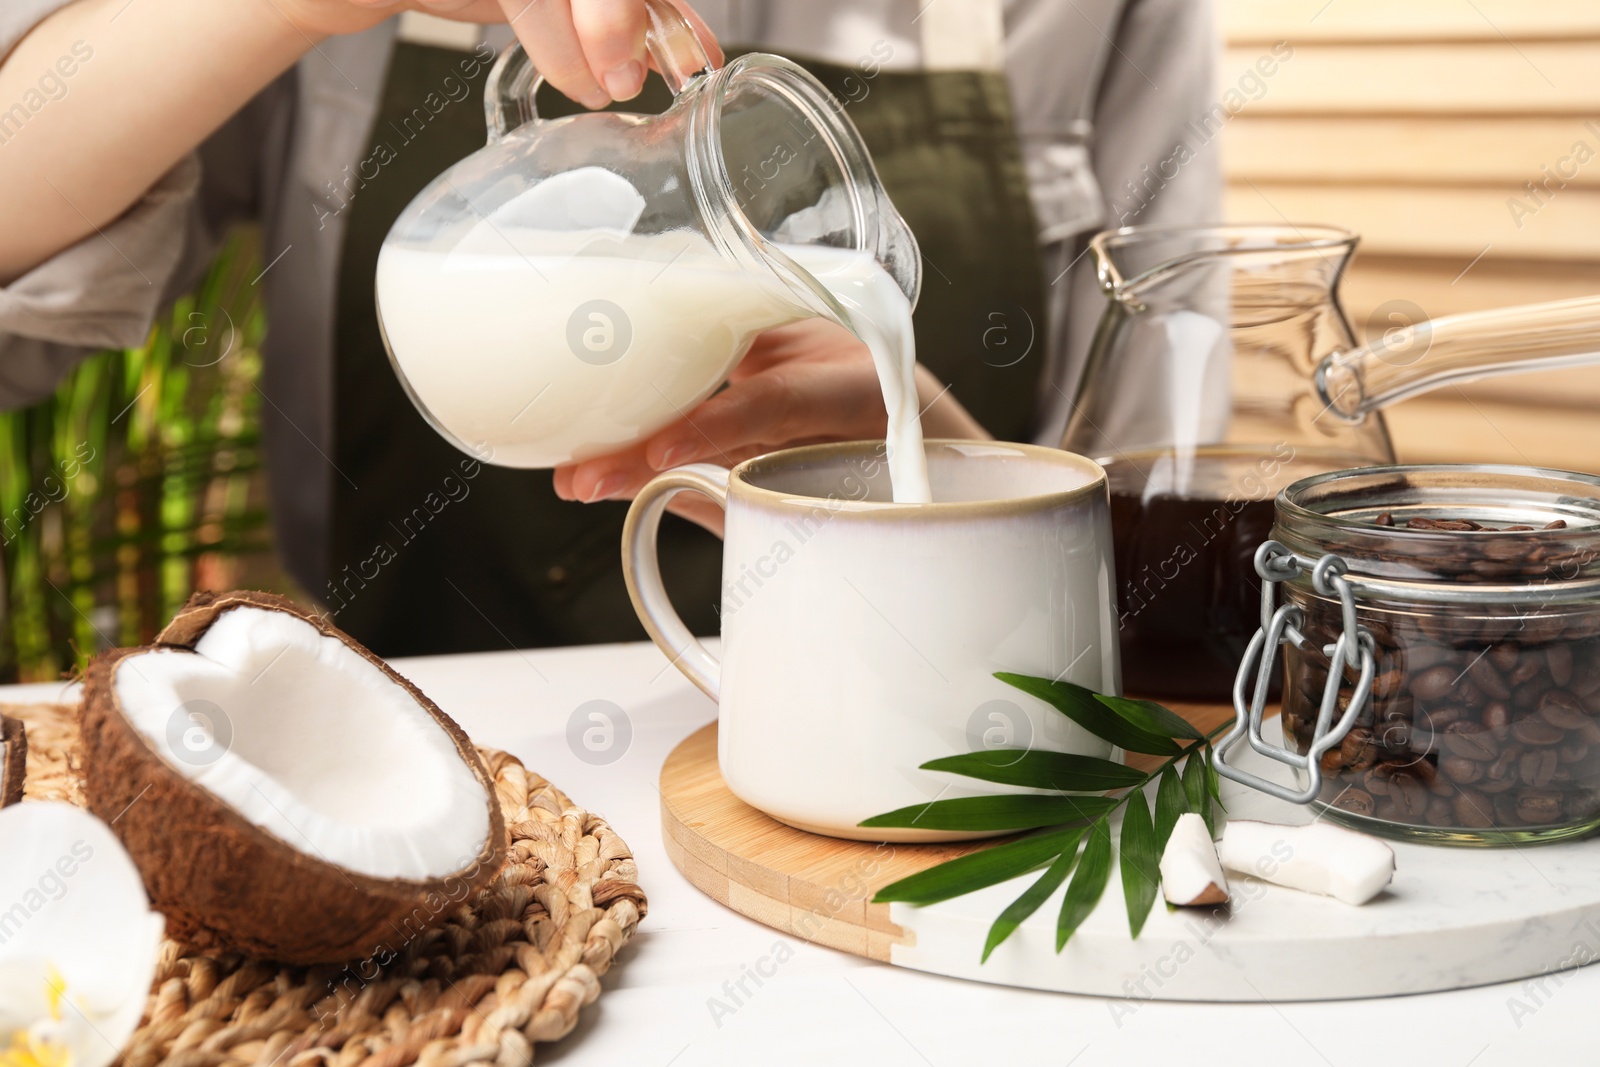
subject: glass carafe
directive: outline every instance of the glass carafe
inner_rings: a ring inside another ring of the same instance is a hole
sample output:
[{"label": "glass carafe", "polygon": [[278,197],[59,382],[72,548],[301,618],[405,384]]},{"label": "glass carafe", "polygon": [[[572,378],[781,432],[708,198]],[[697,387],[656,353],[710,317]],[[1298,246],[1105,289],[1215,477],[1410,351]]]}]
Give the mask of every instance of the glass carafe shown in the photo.
[{"label": "glass carafe", "polygon": [[590,113],[549,120],[538,117],[533,98],[542,80],[518,44],[498,58],[485,89],[489,144],[441,174],[399,215],[380,252],[376,283],[377,309],[392,363],[413,401],[436,430],[460,447],[496,464],[531,468],[556,466],[625,448],[676,420],[717,389],[760,331],[798,318],[824,316],[849,325],[848,313],[795,259],[826,266],[841,256],[874,259],[914,304],[921,282],[916,242],[881,186],[864,144],[838,102],[803,69],[778,57],[753,53],[713,70],[694,33],[671,4],[650,0],[647,44],[675,99],[662,115]]},{"label": "glass carafe", "polygon": [[1131,692],[1177,699],[1224,700],[1230,692],[1239,660],[1260,619],[1259,581],[1252,564],[1255,549],[1270,536],[1278,490],[1303,477],[1336,469],[1391,463],[1396,459],[1380,411],[1383,405],[1439,386],[1480,376],[1600,361],[1600,297],[1473,313],[1394,330],[1358,348],[1339,302],[1338,283],[1358,241],[1353,233],[1332,226],[1132,227],[1100,234],[1091,242],[1106,303],[1062,445],[1105,465],[1111,492],[1124,686]]}]

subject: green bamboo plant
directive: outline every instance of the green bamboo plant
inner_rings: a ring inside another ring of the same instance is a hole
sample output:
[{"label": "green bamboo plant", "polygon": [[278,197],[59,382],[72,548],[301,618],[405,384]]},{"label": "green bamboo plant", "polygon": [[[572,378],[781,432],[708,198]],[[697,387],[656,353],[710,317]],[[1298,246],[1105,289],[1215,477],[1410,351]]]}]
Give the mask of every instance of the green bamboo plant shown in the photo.
[{"label": "green bamboo plant", "polygon": [[259,271],[258,239],[248,230],[230,237],[194,292],[177,301],[140,348],[102,352],[75,368],[50,398],[0,418],[0,682],[51,680],[78,668],[99,648],[147,642],[194,589],[249,584],[265,588],[286,588],[271,551],[260,456],[259,344],[266,327],[255,279]]},{"label": "green bamboo plant", "polygon": [[[982,963],[1065,883],[1056,926],[1055,950],[1059,953],[1099,902],[1115,868],[1119,868],[1131,938],[1138,938],[1158,896],[1160,858],[1181,814],[1199,813],[1212,831],[1221,796],[1212,741],[1232,724],[1231,720],[1206,733],[1158,703],[1098,693],[1063,680],[998,671],[994,677],[1045,702],[1088,733],[1130,753],[1164,757],[1154,769],[1144,772],[1112,760],[1044,750],[997,748],[938,758],[920,766],[982,781],[1046,791],[968,796],[916,804],[864,820],[863,827],[1028,833],[936,865],[882,887],[873,898],[876,903],[900,902],[921,906],[961,896],[1035,871],[1043,873],[994,920],[981,953]],[[1118,848],[1113,848],[1113,817],[1122,816]]]}]

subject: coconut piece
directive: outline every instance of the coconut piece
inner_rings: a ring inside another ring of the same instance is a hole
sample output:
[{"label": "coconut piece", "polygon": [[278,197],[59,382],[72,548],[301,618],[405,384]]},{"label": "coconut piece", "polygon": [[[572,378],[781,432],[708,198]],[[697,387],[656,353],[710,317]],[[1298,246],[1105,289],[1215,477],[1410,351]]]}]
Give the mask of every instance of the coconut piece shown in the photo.
[{"label": "coconut piece", "polygon": [[340,962],[400,949],[477,893],[497,872],[507,837],[491,776],[461,729],[410,683],[340,630],[282,598],[260,593],[196,594],[151,647],[114,650],[96,657],[87,672],[83,716],[86,800],[90,809],[112,824],[143,875],[151,900],[167,917],[173,936],[205,949],[232,949],[296,964]]},{"label": "coconut piece", "polygon": [[21,721],[0,715],[0,807],[5,807],[22,801],[25,781],[27,745],[25,728]]},{"label": "coconut piece", "polygon": [[1176,906],[1219,905],[1229,902],[1228,884],[1219,862],[1217,852],[1203,818],[1194,812],[1181,815],[1174,826],[1159,862],[1162,890],[1167,903]]},{"label": "coconut piece", "polygon": [[1363,905],[1392,882],[1396,861],[1391,847],[1373,837],[1323,822],[1297,826],[1231,819],[1216,846],[1222,867],[1286,887],[1329,896],[1351,905]]}]

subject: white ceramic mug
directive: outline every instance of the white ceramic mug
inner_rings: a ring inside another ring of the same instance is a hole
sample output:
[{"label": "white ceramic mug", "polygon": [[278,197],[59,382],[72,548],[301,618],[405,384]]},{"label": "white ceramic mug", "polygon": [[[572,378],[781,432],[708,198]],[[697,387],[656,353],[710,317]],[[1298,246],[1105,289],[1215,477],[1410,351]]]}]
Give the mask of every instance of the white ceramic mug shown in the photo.
[{"label": "white ceramic mug", "polygon": [[[646,485],[632,505],[622,537],[624,570],[633,604],[652,638],[682,672],[720,704],[719,761],[723,778],[740,799],[786,823],[812,832],[864,840],[925,841],[981,836],[962,832],[861,829],[862,819],[933,799],[1009,791],[1004,787],[918,768],[927,761],[984,747],[1040,747],[1105,757],[1111,750],[1058,712],[992,677],[997,670],[1062,678],[1105,692],[1120,692],[1107,488],[1104,470],[1083,456],[1031,445],[935,440],[926,446],[933,504],[893,504],[882,442],[804,446],[753,458],[729,470],[700,463],[665,472]],[[720,661],[696,640],[667,601],[655,551],[657,527],[670,497],[685,490],[699,491],[726,508]]]}]

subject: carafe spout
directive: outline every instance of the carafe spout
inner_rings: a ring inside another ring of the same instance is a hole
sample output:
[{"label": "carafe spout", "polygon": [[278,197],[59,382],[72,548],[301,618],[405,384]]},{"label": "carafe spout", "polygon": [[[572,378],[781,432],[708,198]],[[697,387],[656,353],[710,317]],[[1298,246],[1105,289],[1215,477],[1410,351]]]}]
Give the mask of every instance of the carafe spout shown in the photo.
[{"label": "carafe spout", "polygon": [[1358,349],[1330,354],[1315,368],[1316,389],[1329,411],[1354,424],[1394,402],[1447,385],[1485,377],[1600,363],[1600,296],[1454,315],[1391,330]]}]

